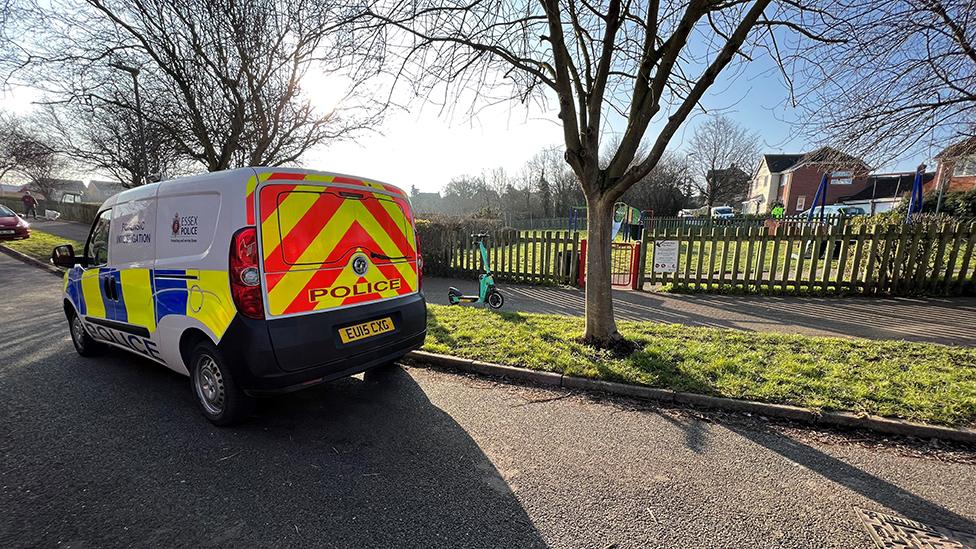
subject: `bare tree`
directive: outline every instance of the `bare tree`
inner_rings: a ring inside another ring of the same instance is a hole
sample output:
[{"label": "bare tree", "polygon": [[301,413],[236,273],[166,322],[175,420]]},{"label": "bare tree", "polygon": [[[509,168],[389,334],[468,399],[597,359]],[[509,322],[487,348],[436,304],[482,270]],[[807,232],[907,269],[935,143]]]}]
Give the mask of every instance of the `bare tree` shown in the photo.
[{"label": "bare tree", "polygon": [[57,152],[35,136],[22,134],[16,143],[14,149],[16,160],[15,171],[27,179],[30,189],[40,192],[46,200],[56,200],[56,193],[62,186],[57,176],[66,168],[64,160]]},{"label": "bare tree", "polygon": [[79,101],[45,108],[43,119],[53,146],[77,163],[109,174],[126,187],[138,186],[155,177],[170,177],[190,171],[186,157],[178,153],[178,148],[171,138],[172,134],[154,123],[148,123],[142,132],[130,111],[108,103],[99,109]]},{"label": "bare tree", "polygon": [[706,205],[710,207],[717,203],[729,202],[747,193],[749,182],[749,174],[745,171],[756,162],[759,152],[758,140],[757,136],[727,117],[720,115],[711,117],[697,127],[694,132],[687,148],[689,159],[696,172],[695,186]]},{"label": "bare tree", "polygon": [[[81,3],[56,0],[35,4],[34,17],[43,22],[44,34],[34,39],[28,74],[34,84],[46,90],[53,105],[69,105],[74,112],[98,113],[87,118],[89,126],[71,137],[75,153],[90,153],[96,165],[104,159],[118,160],[120,149],[132,147],[127,125],[142,115],[161,143],[173,147],[180,156],[214,170],[247,165],[277,165],[296,162],[310,147],[348,137],[374,124],[383,108],[358,86],[377,70],[369,52],[375,45],[346,30],[345,21],[361,7],[327,0],[233,0],[215,3],[204,0],[85,0]],[[312,71],[333,75],[328,90],[304,90],[302,81]],[[335,108],[322,113],[309,102],[310,95],[324,92],[338,100]],[[111,65],[136,70],[144,101],[136,106],[131,79]],[[74,123],[84,119],[66,114]]]},{"label": "bare tree", "polygon": [[800,49],[791,54],[790,74],[798,83],[795,101],[801,108],[811,140],[847,151],[879,164],[912,152],[938,151],[952,143],[976,136],[976,0],[838,0],[833,8],[853,22],[864,21],[843,41]]},{"label": "bare tree", "polygon": [[667,216],[676,216],[679,210],[688,207],[691,198],[684,192],[689,180],[693,180],[693,170],[686,156],[669,151],[664,154],[652,170],[641,180],[632,187],[623,195],[622,200],[632,206],[642,210],[650,210],[656,217]]},{"label": "bare tree", "polygon": [[[661,1],[605,0],[594,2],[574,0],[489,0],[474,2],[459,0],[400,0],[378,3],[371,12],[395,37],[407,34],[411,40],[395,40],[389,51],[402,54],[402,72],[421,92],[442,85],[460,94],[473,88],[483,96],[490,91],[513,99],[546,98],[546,93],[555,94],[565,145],[564,157],[579,180],[588,206],[590,243],[587,264],[585,340],[599,346],[617,346],[622,340],[614,319],[610,285],[610,232],[614,202],[655,167],[673,136],[699,104],[708,89],[733,61],[749,61],[756,43],[776,48],[774,26],[785,31],[800,30],[803,16],[830,17],[828,10],[811,13],[806,3],[779,1],[771,8],[772,0],[738,1],[690,0]],[[623,120],[620,144],[605,167],[599,163],[601,138],[613,118]],[[643,139],[648,138],[648,154],[638,163],[633,160]],[[652,120],[659,121],[648,135]],[[813,39],[817,34],[804,30]]]}]

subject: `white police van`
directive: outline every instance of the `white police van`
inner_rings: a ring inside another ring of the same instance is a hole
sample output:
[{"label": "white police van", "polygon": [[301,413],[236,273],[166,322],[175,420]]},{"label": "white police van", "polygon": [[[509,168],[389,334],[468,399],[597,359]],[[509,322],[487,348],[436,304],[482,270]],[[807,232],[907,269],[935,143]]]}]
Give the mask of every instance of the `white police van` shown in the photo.
[{"label": "white police van", "polygon": [[116,194],[101,206],[80,256],[67,244],[54,249],[51,262],[69,269],[65,276],[63,303],[75,349],[83,356],[93,356],[109,345],[134,352],[190,377],[192,387],[206,418],[221,426],[247,416],[254,396],[286,392],[361,372],[369,368],[390,363],[422,345],[426,334],[426,305],[421,293],[422,267],[409,200],[398,187],[356,177],[298,169],[245,168],[145,185]]}]

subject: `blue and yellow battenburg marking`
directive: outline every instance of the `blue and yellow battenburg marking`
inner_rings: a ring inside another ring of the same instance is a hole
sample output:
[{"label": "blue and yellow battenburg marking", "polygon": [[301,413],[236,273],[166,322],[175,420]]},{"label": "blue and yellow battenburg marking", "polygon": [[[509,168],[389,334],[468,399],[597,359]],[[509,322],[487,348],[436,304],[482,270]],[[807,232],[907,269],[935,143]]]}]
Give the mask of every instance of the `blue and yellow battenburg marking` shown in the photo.
[{"label": "blue and yellow battenburg marking", "polygon": [[[84,316],[107,319],[145,328],[154,333],[159,322],[168,315],[178,315],[196,318],[220,339],[237,312],[231,298],[227,272],[222,271],[130,269],[121,270],[106,268],[84,270],[76,266],[65,275],[64,291],[77,311]],[[109,299],[105,292],[107,278],[114,278],[118,296],[117,300]]]}]

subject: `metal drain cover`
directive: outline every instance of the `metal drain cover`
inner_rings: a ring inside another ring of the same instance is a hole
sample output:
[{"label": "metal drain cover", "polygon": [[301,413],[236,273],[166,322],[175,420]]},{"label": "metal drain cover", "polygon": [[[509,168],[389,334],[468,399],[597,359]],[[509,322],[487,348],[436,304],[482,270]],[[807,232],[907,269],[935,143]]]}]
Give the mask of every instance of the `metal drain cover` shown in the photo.
[{"label": "metal drain cover", "polygon": [[944,549],[950,548],[957,549],[976,549],[976,534],[928,525],[896,516],[865,509],[855,508],[858,514],[871,537],[878,547],[883,548]]}]

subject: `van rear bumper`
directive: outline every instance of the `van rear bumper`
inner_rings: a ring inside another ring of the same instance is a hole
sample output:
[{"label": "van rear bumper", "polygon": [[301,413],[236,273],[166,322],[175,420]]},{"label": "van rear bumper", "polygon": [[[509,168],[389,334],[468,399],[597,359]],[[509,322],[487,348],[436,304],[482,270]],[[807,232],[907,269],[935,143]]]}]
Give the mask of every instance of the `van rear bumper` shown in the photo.
[{"label": "van rear bumper", "polygon": [[[229,327],[219,345],[238,384],[246,393],[257,396],[289,392],[355,374],[396,360],[423,345],[426,335],[426,304],[423,295],[418,293],[401,298],[337,310],[273,320],[249,320],[238,315]],[[392,318],[395,328],[393,332],[346,344],[337,336],[340,328],[382,318]]]}]

